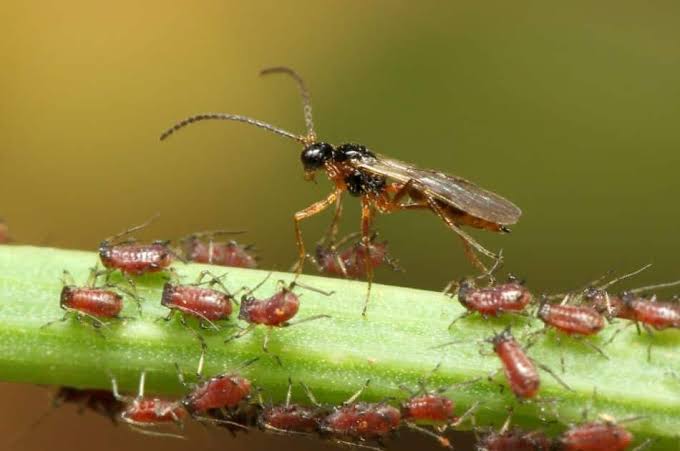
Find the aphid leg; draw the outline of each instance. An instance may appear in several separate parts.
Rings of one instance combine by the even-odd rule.
[[[566,389],[569,391],[573,391],[573,389],[562,380],[553,370],[546,366],[542,364],[535,362],[534,362],[537,366],[549,374],[561,385]]]
[[[474,418],[474,414],[479,407],[480,403],[479,401],[476,401],[464,413],[448,426],[455,427],[456,427],[463,423],[468,417],[473,418]]]
[[[50,321],[40,326],[40,329],[46,328],[58,322],[64,322],[68,320],[68,319],[70,315],[68,310],[67,313],[66,311],[62,317],[62,318],[56,320]]]
[[[120,291],[124,294],[133,299],[136,304],[139,318],[143,317],[142,316],[142,308],[141,297],[137,294],[136,287],[133,283],[132,286],[133,290],[128,290],[121,288],[118,286],[114,287]]]
[[[112,390],[112,394],[117,401],[122,402],[128,402],[129,398],[120,394],[118,388],[118,386],[116,378],[111,374],[110,374]]]
[[[603,357],[608,360],[610,359],[608,355],[600,348],[585,337],[573,337],[577,339],[581,339],[584,344],[600,354]]]
[[[347,446],[353,448],[359,448],[366,449],[374,451],[383,451],[385,447],[380,447],[372,446],[362,443],[346,441],[345,440],[333,439],[332,441],[337,444],[340,445]]]
[[[304,383],[300,382],[306,394],[306,395],[312,404],[316,407],[322,407],[322,404],[318,402],[310,388]]]
[[[469,311],[465,311],[457,317],[453,319],[451,323],[449,324],[448,328],[451,329],[455,323],[459,320],[471,315],[473,313]]]
[[[362,311],[362,315],[365,319],[368,305],[370,298],[373,276],[373,266],[370,264],[371,256],[370,246],[371,242],[371,233],[370,231],[372,222],[373,212],[370,201],[366,197],[362,197],[361,212],[361,224],[362,238],[361,242],[364,247],[366,254],[364,261],[364,266],[367,282],[367,288],[364,306]]]
[[[339,188],[332,192],[324,199],[316,202],[304,209],[295,213],[293,217],[294,223],[296,243],[298,248],[299,258],[296,268],[295,267],[296,279],[302,272],[306,256],[306,252],[300,224],[302,220],[309,218],[323,211],[335,202],[342,192]]]
[[[642,451],[650,446],[655,440],[651,438],[647,438],[640,444],[631,450],[632,451]]]
[[[128,427],[136,432],[149,436],[156,437],[173,438],[186,440],[187,437],[177,434],[167,433],[155,431],[148,430],[133,424],[128,424]]]
[[[319,315],[315,315],[297,320],[296,321],[288,322],[282,324],[281,327],[290,327],[301,324],[306,322],[327,318],[331,318],[331,316],[327,314],[317,314]]]
[[[342,404],[343,406],[347,406],[350,405],[355,402],[358,397],[364,392],[369,385],[371,381],[372,380],[368,379],[361,388]]]
[[[334,291],[326,291],[295,281],[294,281],[289,284],[287,289],[290,290],[295,289],[293,288],[298,287],[311,291],[321,294],[325,296],[329,296],[335,293]]]
[[[225,344],[231,341],[242,337],[253,331],[257,325],[255,324],[251,324],[244,328],[243,328],[237,333],[227,338],[224,342]]]
[[[271,326],[266,328],[266,329],[262,347],[263,352],[268,353],[268,344],[271,336],[272,330]]]
[[[404,421],[404,424],[410,429],[431,437],[438,441],[442,446],[453,450],[453,447],[450,442],[447,438],[441,435],[434,433],[434,432],[417,425],[409,421]]]

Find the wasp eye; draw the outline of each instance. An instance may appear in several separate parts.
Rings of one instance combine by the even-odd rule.
[[[303,150],[301,156],[301,161],[305,170],[310,171],[321,169],[327,161],[333,158],[334,149],[329,143],[318,142],[310,145]]]

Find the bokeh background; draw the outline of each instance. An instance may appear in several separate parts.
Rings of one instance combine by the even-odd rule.
[[[194,231],[219,228],[248,229],[245,241],[256,243],[265,267],[286,269],[295,259],[291,213],[326,195],[329,185],[322,178],[317,185],[303,182],[298,145],[241,123],[198,123],[161,144],[159,132],[188,114],[206,111],[235,112],[255,117],[297,132],[304,128],[297,87],[282,75],[259,79],[259,68],[288,64],[304,75],[311,89],[318,133],[329,142],[356,141],[393,157],[464,176],[515,201],[525,212],[511,236],[472,233],[490,249],[504,248],[507,270],[525,278],[536,291],[573,288],[609,270],[623,272],[651,262],[655,267],[634,281],[638,284],[679,278],[678,214],[680,146],[680,6],[675,2],[550,2],[262,1],[136,2],[125,0],[113,3],[78,1],[28,1],[3,4],[0,25],[0,211],[18,242],[92,250],[102,238],[160,212],[162,216],[144,235],[172,239]],[[327,445],[252,434],[249,439],[232,441],[225,435],[192,428],[190,444],[142,436],[64,407],[33,429],[30,424],[47,409],[48,393],[43,388],[1,385],[0,436],[3,440],[30,428],[16,449],[166,449],[267,449],[273,446],[322,448]],[[379,217],[377,226],[407,270],[405,274],[380,273],[378,281],[432,289],[470,272],[456,237],[431,215],[415,212]],[[309,244],[319,237],[329,219],[328,215],[310,220],[303,228]],[[345,232],[358,228],[356,202],[348,198]],[[430,446],[426,439],[407,436],[398,443],[404,449]]]

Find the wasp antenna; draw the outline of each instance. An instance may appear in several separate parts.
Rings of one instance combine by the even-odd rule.
[[[203,113],[188,117],[178,122],[161,134],[160,139],[162,141],[180,129],[195,122],[206,120],[226,120],[242,122],[267,130],[274,133],[302,143],[306,142],[305,137],[300,136],[259,120],[240,115],[221,113]]]
[[[260,71],[260,76],[276,73],[282,73],[290,75],[297,83],[302,97],[304,118],[307,131],[307,139],[311,142],[316,142],[316,134],[314,130],[311,101],[311,96],[302,77],[295,71],[291,68],[282,66],[276,67],[266,68]]]

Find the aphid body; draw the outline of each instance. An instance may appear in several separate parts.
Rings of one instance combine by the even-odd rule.
[[[330,275],[340,276],[352,279],[357,279],[363,277],[366,273],[367,264],[374,269],[386,262],[390,263],[387,251],[387,242],[376,242],[372,240],[369,244],[368,253],[365,245],[361,242],[357,242],[341,251],[337,251],[330,247],[319,245],[316,250],[316,261],[319,268],[323,273]]]
[[[502,332],[494,336],[491,340],[495,352],[501,360],[506,378],[512,392],[519,398],[525,399],[532,398],[537,394],[540,384],[540,379],[536,367],[513,336],[508,328]]]
[[[191,237],[184,242],[184,251],[187,260],[199,263],[206,263],[223,266],[247,268],[257,268],[257,259],[248,252],[248,248],[233,241],[221,242],[206,242],[196,237]]]
[[[99,248],[99,253],[102,264],[107,268],[112,270],[119,269],[123,274],[136,275],[141,275],[147,273],[159,272],[169,267],[173,261],[173,255],[168,246],[167,242],[156,242],[149,244],[140,244],[136,243],[124,244],[114,244],[104,241]]]
[[[569,335],[575,335],[586,336],[596,334],[605,327],[605,318],[593,308],[586,306],[578,306],[543,303],[539,308],[538,312],[538,316],[545,324],[553,327]]]
[[[633,438],[632,434],[620,425],[608,421],[606,422],[592,422],[574,426],[563,433],[557,440],[557,444],[556,449],[560,451],[623,451],[629,446]]]
[[[680,304],[676,302],[666,302],[656,301],[656,298],[647,299],[639,297],[633,294],[623,294],[622,299],[625,306],[624,311],[628,319],[642,323],[652,327],[658,330],[662,330],[668,328],[680,328]]]
[[[251,382],[247,379],[238,375],[232,374],[225,374],[216,376],[196,385],[190,394],[182,400],[182,404],[190,414],[204,413],[212,409],[236,409],[242,401],[247,400],[251,392]]]
[[[352,440],[372,440],[384,438],[398,429],[401,421],[400,410],[386,403],[372,403],[358,402],[338,407],[321,421],[320,431],[335,438],[344,438]]]
[[[215,321],[228,318],[232,311],[232,300],[229,295],[214,289],[192,285],[181,285],[168,282],[164,286],[161,301],[162,305],[172,310],[176,310],[182,313],[211,321]]]
[[[113,318],[118,317],[123,307],[123,301],[122,296],[115,292],[101,288],[85,288],[67,285],[62,288],[60,299],[60,306],[64,309],[83,313],[90,316],[98,318]]]
[[[239,318],[253,324],[257,324],[269,326],[278,326],[282,325],[291,319],[297,314],[300,304],[299,297],[290,289],[284,287],[272,296],[263,300],[259,300],[251,296],[244,296],[241,301],[240,307]]]
[[[417,395],[410,398],[402,403],[401,408],[401,417],[405,420],[417,422],[426,422],[439,424],[452,422],[457,419],[454,413],[455,406],[453,402],[450,398],[440,395],[432,393]]]
[[[318,407],[311,407],[294,404],[287,404],[289,405],[272,406],[265,407],[258,417],[258,424],[261,429],[277,432],[288,432],[304,434],[310,434],[318,432],[320,423],[326,412]]]
[[[480,288],[476,287],[472,280],[466,279],[460,283],[458,291],[458,300],[469,312],[478,312],[485,316],[497,316],[505,312],[521,312],[532,301],[533,297],[527,288],[520,284],[515,282],[506,283],[493,286]]]

